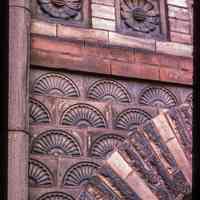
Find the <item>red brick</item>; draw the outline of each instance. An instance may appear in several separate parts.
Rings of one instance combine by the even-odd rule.
[[[99,45],[94,45],[86,44],[84,49],[84,53],[85,55],[94,56],[101,58],[109,59],[113,60],[126,61],[124,62],[132,63],[134,58],[134,54],[132,49],[119,48],[113,47],[112,48],[106,47],[102,47]]]
[[[165,66],[172,68],[177,68],[179,67],[179,63],[181,58],[176,56],[164,54],[160,54],[159,56],[160,60],[160,66],[163,67],[167,67]]]
[[[33,49],[38,49],[43,50],[56,52],[68,54],[77,55],[81,55],[83,47],[83,43],[76,43],[64,41],[53,39],[51,39],[46,37],[42,37],[34,36],[36,37],[32,37],[32,41],[31,44]]]
[[[172,31],[184,33],[189,34],[190,32],[190,22],[188,21],[184,21],[170,18],[169,20],[170,26],[170,30]]]
[[[193,71],[193,59],[181,58],[180,61],[179,66],[180,64],[179,68],[184,71],[194,72]]]
[[[177,19],[188,20],[190,19],[189,12],[189,10],[184,8],[174,6],[170,6],[169,4],[168,9],[168,13],[169,17],[172,17]]]
[[[74,56],[67,54],[58,53],[47,51],[35,49],[31,49],[31,64],[39,66],[61,69],[66,69],[76,71],[81,71],[92,72],[96,73],[109,74],[110,72],[110,64],[108,60],[99,59],[95,59],[92,57],[80,57]]]
[[[192,75],[194,74],[187,72],[186,72],[182,70],[173,69],[167,68],[160,68],[160,80],[163,81],[177,83],[189,85],[192,85],[193,78]]]
[[[148,64],[153,65],[160,65],[160,61],[159,56],[151,52],[140,51],[136,51],[135,54],[135,62]]]
[[[171,41],[176,42],[188,44],[192,44],[192,36],[188,34],[184,34],[175,32],[170,32],[170,37]]]
[[[122,76],[127,77],[134,78],[132,77],[138,78],[154,80],[159,80],[159,67],[154,67],[149,65],[141,64],[130,64],[122,62],[113,62],[115,61],[111,62],[111,74],[114,75]]]
[[[157,54],[149,52],[141,52],[137,51],[136,53],[135,51],[135,62],[148,64],[151,65],[155,65],[162,66],[160,67],[166,66],[174,68],[178,68],[179,66],[180,57],[168,55],[166,54]]]

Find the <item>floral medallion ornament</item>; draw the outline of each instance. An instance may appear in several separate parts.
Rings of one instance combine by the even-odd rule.
[[[121,0],[120,3],[120,13],[121,21],[124,25],[123,30],[124,28],[126,29],[130,32],[136,32],[144,35],[145,34],[153,33],[154,34],[159,34],[160,32],[160,26],[161,22],[159,10],[159,2],[155,0],[150,1],[146,0]]]
[[[38,0],[38,2],[40,6],[43,11],[44,12],[50,16],[54,18],[58,18],[67,20],[69,19],[73,19],[77,18],[80,14],[82,6],[82,0]]]

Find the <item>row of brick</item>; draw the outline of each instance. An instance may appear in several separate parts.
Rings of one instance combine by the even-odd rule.
[[[103,74],[108,74],[125,77],[155,80],[191,85],[192,83],[192,74],[193,70],[192,59],[183,57],[171,56],[164,54],[156,54],[149,51],[144,51],[128,48],[114,48],[107,45],[93,45],[93,44],[80,41],[78,42],[70,41],[42,36],[32,35],[31,63],[34,65],[44,66],[52,68],[68,69],[70,70],[91,72]]]
[[[89,29],[70,27],[65,26],[57,24],[49,23],[36,20],[33,20],[31,30],[32,34],[33,33],[50,36],[61,38],[68,40],[79,40],[88,42],[92,42],[98,44],[103,44],[113,46],[134,48],[148,50],[157,53],[161,53],[178,56],[188,57],[192,57],[193,48],[192,45],[177,43],[179,42],[172,42],[160,41],[152,39],[146,39],[130,36],[124,35],[114,32],[107,31],[105,30]]]

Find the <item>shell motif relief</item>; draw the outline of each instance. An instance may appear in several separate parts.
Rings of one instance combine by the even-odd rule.
[[[139,0],[122,0],[121,3],[120,15],[126,26],[126,27],[138,32],[147,33],[154,32],[160,24],[160,18],[158,6],[158,2],[157,1]]]
[[[68,20],[69,19],[73,19],[77,17],[81,11],[82,5],[82,0],[38,0],[40,7],[43,11],[44,12],[50,16],[56,18]]]

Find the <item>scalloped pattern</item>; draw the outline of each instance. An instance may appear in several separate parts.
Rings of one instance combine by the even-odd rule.
[[[130,103],[131,101],[131,97],[126,88],[120,83],[116,81],[112,80],[101,80],[97,81],[93,84],[92,84],[88,90],[88,98],[91,99],[99,101],[106,100],[116,101],[124,103]]]
[[[66,186],[80,186],[81,184],[89,179],[99,167],[99,165],[95,163],[91,162],[84,161],[82,162],[77,163],[67,170],[64,176],[63,181],[63,185]]]
[[[91,147],[90,153],[92,157],[100,158],[104,158],[118,146],[123,142],[125,138],[119,135],[113,134],[107,134],[99,137],[94,141]]]
[[[165,88],[157,87],[147,87],[140,93],[139,100],[139,104],[142,105],[149,106],[153,106],[161,108],[170,108],[175,106],[178,104],[175,95],[169,90]]]
[[[37,94],[43,95],[45,94],[49,95],[53,95],[69,97],[79,97],[80,95],[79,89],[78,88],[74,82],[68,77],[64,75],[57,73],[48,73],[39,77],[34,83],[32,89],[32,93]]]
[[[29,116],[30,124],[35,123],[49,123],[50,121],[50,115],[47,108],[40,102],[39,101],[32,98],[30,98],[29,107]]]
[[[107,123],[103,115],[99,110],[92,106],[88,104],[80,103],[81,104],[76,104],[71,106],[65,110],[62,116],[61,120],[61,124],[64,125],[73,126],[77,126],[80,128],[92,127],[99,128],[105,128],[107,127]]]
[[[41,134],[33,140],[32,144],[31,153],[40,154],[47,154],[60,155],[79,156],[81,155],[81,149],[79,144],[77,140],[70,134],[62,130],[50,130]]]
[[[38,160],[30,159],[29,162],[29,184],[34,187],[35,186],[52,186],[54,182],[53,174],[51,172],[46,165],[39,161]]]
[[[134,108],[132,109],[127,109],[123,111],[117,116],[116,121],[115,128],[124,130],[131,131],[135,130],[139,125],[145,123],[146,121],[151,119],[153,117],[150,114],[140,109]]]

